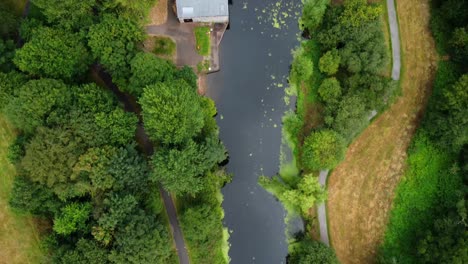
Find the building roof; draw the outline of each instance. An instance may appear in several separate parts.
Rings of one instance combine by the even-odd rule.
[[[209,17],[228,16],[228,0],[176,0],[177,8],[177,13],[179,18]]]

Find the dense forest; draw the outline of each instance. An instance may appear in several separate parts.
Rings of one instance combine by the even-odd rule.
[[[143,26],[150,7],[156,4],[154,0],[134,1],[118,0],[54,1],[32,0],[27,18],[18,17],[9,2],[0,2],[0,111],[19,131],[14,143],[9,147],[8,158],[15,165],[17,173],[10,199],[10,207],[19,213],[33,214],[50,222],[50,231],[43,235],[44,259],[37,261],[51,263],[177,263],[177,258],[159,189],[159,185],[176,195],[180,220],[192,261],[196,263],[227,263],[227,234],[222,226],[221,187],[230,179],[217,165],[226,159],[226,150],[218,138],[218,128],[213,118],[216,114],[215,102],[197,94],[197,77],[190,67],[177,68],[171,62],[142,51],[141,43],[145,38]],[[114,83],[120,91],[111,91]],[[145,131],[151,142],[146,142]]]
[[[444,0],[431,0],[431,28],[440,57],[432,94],[420,126],[409,150],[408,167],[406,174],[398,187],[388,227],[382,247],[380,259],[381,263],[468,263],[467,195],[468,191],[468,47],[468,1]]]
[[[289,78],[290,87],[287,93],[297,95],[296,112],[285,115],[284,122],[284,132],[294,153],[296,170],[296,175],[290,175],[289,171],[284,175],[270,179],[265,177],[261,179],[261,184],[283,202],[288,211],[296,211],[306,220],[307,234],[313,224],[309,210],[315,202],[326,200],[326,193],[318,183],[318,171],[335,167],[343,160],[347,146],[368,126],[374,113],[383,111],[393,102],[399,91],[399,84],[388,77],[389,58],[381,20],[384,8],[379,4],[370,4],[362,0],[347,0],[341,5],[331,4],[330,0],[304,0],[303,13],[299,22],[305,38],[298,49],[293,52],[294,57]],[[289,263],[337,263],[336,256],[331,249],[307,238],[301,236],[290,245]],[[310,261],[316,255],[316,262]]]

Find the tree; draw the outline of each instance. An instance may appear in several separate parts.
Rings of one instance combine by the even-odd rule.
[[[30,41],[26,43],[23,47],[16,52],[14,62],[20,70],[27,72],[33,75],[45,77],[71,79],[73,77],[83,74],[87,69],[91,61],[86,48],[82,42],[81,37],[77,34],[70,33],[64,30],[44,27],[36,29]]]
[[[61,209],[61,213],[60,216],[55,218],[54,221],[53,230],[59,234],[64,235],[68,235],[74,232],[79,231],[85,231],[87,230],[86,226],[86,222],[90,215],[92,208],[90,204],[86,203],[70,203]]]
[[[89,27],[93,22],[92,20],[93,16],[93,8],[96,4],[96,0],[84,0],[80,1],[66,0],[32,0],[33,4],[40,8],[42,12],[47,19],[48,23],[57,24],[62,27],[68,30],[78,30]]]
[[[279,194],[279,199],[283,202],[290,204],[299,209],[299,212],[304,216],[308,214],[310,208],[317,202],[322,202],[326,200],[327,194],[326,190],[322,187],[318,181],[318,178],[313,176],[312,174],[307,174],[302,177],[298,183],[296,188],[291,188]]]
[[[144,35],[141,28],[136,24],[130,20],[120,19],[118,17],[110,15],[104,15],[99,23],[91,26],[88,35],[88,43],[94,57],[99,60],[109,72],[118,84],[125,84],[125,80],[130,77],[130,62],[135,54],[136,52],[136,44],[144,39]]]
[[[340,82],[334,77],[324,79],[321,85],[319,87],[318,92],[320,96],[324,102],[332,104],[336,104],[340,98],[342,93]]]
[[[335,74],[338,70],[339,65],[341,60],[341,58],[337,50],[333,48],[333,50],[328,51],[320,58],[319,63],[319,67],[320,71],[329,75],[331,75]]]
[[[306,81],[312,76],[313,70],[313,65],[314,67],[312,60],[306,54],[303,48],[301,48],[294,51],[293,55],[293,59],[290,76],[291,81],[295,84],[300,85],[301,80],[302,81]]]
[[[362,99],[357,96],[347,96],[342,99],[336,111],[337,112],[332,125],[332,128],[342,136],[348,143],[359,133],[366,127],[369,122],[368,117],[368,111],[366,111],[365,105]]]
[[[28,133],[32,133],[37,127],[43,125],[46,117],[54,108],[65,104],[67,100],[66,101],[67,88],[63,82],[51,79],[42,79],[38,80],[31,80],[22,86],[17,93],[17,96],[13,97],[4,109],[5,113],[11,122],[18,128]]]
[[[14,59],[16,45],[15,45],[14,41],[10,39],[8,40],[4,40],[0,38],[0,71],[7,72],[14,70],[14,65],[12,62],[13,57]]]
[[[451,46],[453,47],[452,52],[453,56],[453,60],[458,63],[465,67],[468,66],[467,57],[468,59],[468,33],[467,31],[468,27],[464,28],[456,28],[452,34],[452,37],[450,41]]]
[[[302,0],[303,6],[303,13],[300,22],[301,26],[302,24],[302,28],[305,28],[309,30],[314,30],[319,26],[322,21],[325,12],[327,7],[330,3],[330,0]]]
[[[175,71],[175,67],[168,61],[157,57],[150,53],[139,52],[131,61],[131,69],[132,75],[129,81],[129,85],[127,91],[134,95],[139,96],[142,94],[144,87],[155,84],[159,82],[167,81],[172,80]]]
[[[9,6],[4,2],[3,2],[1,3],[0,4],[0,37],[6,37],[13,34],[18,27],[19,23],[19,19],[13,12]]]
[[[218,261],[224,259],[224,256],[214,249],[221,248],[223,241],[223,226],[219,215],[213,212],[219,208],[214,208],[207,204],[203,204],[196,206],[192,206],[184,211],[181,217],[181,224],[184,234],[184,238],[191,243],[193,247],[200,248],[200,250],[194,250],[194,254],[192,256],[194,263],[197,259],[199,263],[203,262],[206,263],[221,263]]]
[[[114,9],[113,12],[117,13],[124,18],[129,19],[135,21],[141,21],[148,16],[150,8],[156,4],[156,0],[143,0],[139,1],[125,0],[105,0],[101,2],[106,10],[107,8]]]
[[[0,112],[4,113],[4,109],[9,102],[15,97],[20,89],[24,84],[27,80],[25,76],[21,73],[14,71],[6,73],[0,72]]]
[[[96,241],[83,238],[80,238],[76,244],[75,248],[72,250],[67,250],[63,255],[59,257],[60,263],[75,264],[81,264],[85,263],[90,264],[105,264],[109,263],[108,259],[109,251],[99,245]]]
[[[332,248],[328,247],[320,242],[306,238],[294,243],[290,247],[290,253],[287,259],[287,263],[292,264],[316,264],[320,263],[325,264],[338,264],[339,262]]]
[[[335,132],[331,130],[323,130],[314,132],[306,138],[304,143],[302,157],[302,162],[305,168],[310,170],[331,169],[335,167],[344,157],[346,145],[343,139],[340,135]]]
[[[163,184],[166,189],[177,194],[187,194],[185,193],[196,194],[206,187],[203,176],[218,163],[222,161],[226,158],[226,150],[216,137],[208,137],[203,144],[198,144],[191,140],[184,146],[180,149],[175,148],[171,149],[163,149],[156,152],[153,156],[153,162],[154,170],[153,174],[154,180]]]
[[[89,191],[89,183],[80,178],[72,177],[72,169],[79,157],[84,151],[80,138],[75,135],[69,130],[58,128],[54,129],[38,127],[36,134],[26,146],[25,156],[21,162],[21,167],[29,178],[33,181],[44,185],[51,189],[61,200],[84,195]]]
[[[62,203],[50,189],[42,185],[33,182],[23,175],[19,175],[14,178],[12,192],[9,201],[9,205],[16,210],[24,213],[28,213],[50,217],[59,213],[60,208],[62,207]]]
[[[150,138],[153,140],[159,141],[165,144],[179,144],[185,142],[199,133],[204,125],[204,118],[200,103],[200,99],[195,90],[184,81],[180,80],[150,85],[145,88],[142,96],[139,101],[142,107],[142,112],[145,128]]]
[[[110,263],[121,264],[159,264],[174,263],[173,248],[167,245],[171,245],[169,235],[164,225],[157,225],[158,221],[152,216],[147,215],[141,210],[127,219],[125,225],[118,229],[115,233],[115,241],[109,257]]]

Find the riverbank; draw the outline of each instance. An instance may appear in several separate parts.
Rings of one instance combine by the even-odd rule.
[[[429,6],[427,1],[399,1],[397,7],[400,29],[403,55],[402,62],[405,70],[401,80],[402,95],[391,108],[378,117],[351,145],[346,154],[346,159],[331,173],[328,185],[329,191],[329,199],[327,203],[329,218],[331,240],[339,258],[342,263],[367,263],[374,260],[379,243],[383,236],[392,202],[395,188],[405,168],[406,152],[425,105],[427,97],[431,89],[434,71],[436,66],[436,57],[434,44],[429,29]]]

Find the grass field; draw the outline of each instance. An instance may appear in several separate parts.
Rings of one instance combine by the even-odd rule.
[[[374,263],[375,254],[384,233],[396,186],[404,172],[408,148],[426,102],[427,97],[430,92],[437,59],[434,43],[429,30],[429,5],[428,0],[399,0],[397,10],[399,18],[402,49],[404,54],[402,63],[405,70],[401,82],[402,96],[384,113],[377,118],[354,142],[348,150],[345,161],[336,168],[330,176],[328,183],[329,198],[327,206],[328,211],[330,236],[337,254],[342,263]]]
[[[210,27],[204,26],[199,26],[201,27],[196,27],[194,31],[196,39],[197,47],[196,47],[199,54],[203,56],[207,56],[210,55],[211,44],[210,43]]]
[[[37,222],[31,217],[18,215],[12,212],[8,205],[8,201],[12,184],[15,174],[15,169],[6,158],[7,148],[14,138],[14,131],[10,124],[6,122],[4,118],[0,116],[0,263],[10,264],[15,263],[37,263],[44,258],[44,253],[40,250],[39,233],[37,226]]]

